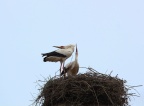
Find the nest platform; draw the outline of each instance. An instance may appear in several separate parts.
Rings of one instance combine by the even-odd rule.
[[[126,106],[128,105],[127,96],[127,89],[125,86],[126,81],[119,78],[118,77],[118,76],[113,77],[109,74],[110,75],[100,73],[91,68],[87,68],[88,70],[89,71],[83,74],[79,74],[75,76],[63,78],[59,78],[55,77],[49,79],[40,90],[40,93],[35,101],[35,102],[41,106]]]

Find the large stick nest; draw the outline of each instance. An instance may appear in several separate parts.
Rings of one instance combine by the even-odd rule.
[[[79,74],[75,76],[71,77],[61,78],[56,78],[56,77],[49,79],[46,83],[40,90],[40,94],[37,98],[35,102],[41,106],[103,106],[124,106],[128,105],[127,98],[127,89],[125,86],[126,81],[119,78],[117,76],[113,77],[109,74],[110,75],[102,74],[100,73],[91,68],[86,68],[90,71],[88,72],[83,74]]]

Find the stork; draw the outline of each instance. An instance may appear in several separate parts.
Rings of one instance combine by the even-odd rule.
[[[61,74],[61,75],[65,74],[66,72],[68,76],[73,76],[77,74],[79,69],[78,57],[78,53],[77,44],[76,46],[76,51],[75,56],[75,60],[67,64],[64,68],[65,68],[65,73],[63,70]]]
[[[44,57],[43,60],[45,62],[49,61],[50,62],[58,62],[59,60],[60,64],[60,74],[63,68],[64,70],[64,64],[66,59],[70,57],[74,51],[74,49],[75,45],[69,44],[71,45],[63,46],[52,46],[58,48],[60,48],[56,50],[48,53],[42,53],[42,57]]]

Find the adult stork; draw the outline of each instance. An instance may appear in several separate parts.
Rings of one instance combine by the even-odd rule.
[[[60,64],[60,74],[63,68],[64,70],[64,64],[66,59],[70,57],[74,51],[74,49],[75,45],[69,44],[71,45],[63,46],[52,46],[58,48],[60,48],[56,50],[48,53],[42,53],[42,57],[44,57],[43,60],[45,62],[49,61],[50,62],[58,62],[59,60]]]
[[[73,76],[77,74],[79,70],[78,56],[78,52],[77,45],[76,46],[75,59],[75,60],[69,63],[64,67],[65,71],[62,71],[61,75],[65,74],[66,72],[68,76]]]

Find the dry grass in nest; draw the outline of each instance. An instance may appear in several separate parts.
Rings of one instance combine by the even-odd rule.
[[[35,101],[36,105],[45,106],[126,106],[128,105],[128,101],[127,99],[129,95],[127,92],[128,92],[128,90],[125,86],[126,81],[119,78],[117,76],[113,77],[110,75],[102,74],[91,68],[87,68],[89,72],[83,74],[79,74],[75,76],[71,77],[61,78],[57,78],[55,77],[48,80],[44,86],[40,89],[40,93],[36,100]]]

